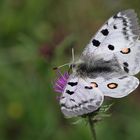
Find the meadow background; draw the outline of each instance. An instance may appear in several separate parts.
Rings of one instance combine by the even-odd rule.
[[[51,69],[54,67],[69,62],[71,59],[71,47],[75,47],[75,51],[76,55],[80,54],[87,43],[101,25],[112,15],[121,10],[131,8],[135,9],[138,14],[139,19],[140,17],[140,0],[85,0],[0,0],[0,140],[79,140],[91,140],[91,135],[88,127],[84,122],[73,126],[74,119],[65,119],[60,110],[59,104],[56,99],[57,93],[53,92],[52,83],[55,78],[55,72]],[[97,124],[96,128],[98,140],[140,140],[140,86],[138,89],[127,97],[110,101],[115,103],[111,110],[112,116]]]

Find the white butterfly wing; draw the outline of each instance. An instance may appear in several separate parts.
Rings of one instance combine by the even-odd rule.
[[[100,78],[94,79],[94,81],[97,85],[98,83],[98,87],[101,92],[102,90],[102,94],[103,92],[104,96],[107,96],[115,98],[121,98],[126,96],[136,89],[137,88],[139,84],[139,80],[136,77],[132,76],[121,76],[119,77],[111,78],[108,80],[103,79],[105,78]]]
[[[101,91],[97,88],[93,88],[91,87],[90,83],[85,80],[81,78],[76,77],[72,75],[70,77],[63,93],[60,99],[60,103],[61,109],[64,115],[68,117],[81,116],[81,115],[90,113],[96,110],[100,107],[103,102],[104,97]]]
[[[121,12],[112,17],[106,22],[92,39],[89,44],[85,49],[82,56],[84,56],[88,58],[93,58],[91,57],[96,56],[100,55],[104,60],[110,60],[114,57],[115,57],[122,68],[127,73],[131,75],[133,75],[137,74],[140,70],[140,41],[136,39],[138,39],[140,33],[137,16],[134,10],[129,9]]]
[[[91,40],[83,52],[82,56],[87,56],[92,57],[94,53],[94,55],[106,53],[110,53],[120,51],[124,48],[132,47],[134,44],[134,43],[139,36],[140,31],[139,30],[139,26],[137,20],[137,16],[134,10],[128,9],[130,10],[127,10],[120,12],[114,16],[109,19],[101,28]]]
[[[129,75],[133,75],[137,74],[140,70],[140,42],[139,40],[135,43],[134,47],[129,48],[129,52],[127,53],[116,52],[115,55],[115,56],[119,63],[122,67]]]

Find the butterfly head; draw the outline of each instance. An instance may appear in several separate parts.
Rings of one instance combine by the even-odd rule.
[[[71,71],[75,73],[77,70],[79,66],[82,62],[81,60],[77,60],[79,61],[72,62],[70,63],[69,68],[71,70],[73,70]]]
[[[54,87],[54,91],[59,93],[63,93],[66,86],[69,80],[69,78],[71,74],[76,75],[77,71],[78,68],[81,63],[80,61],[76,61],[78,62],[73,62],[62,65],[58,67],[52,68],[56,71],[57,75],[57,79],[55,80]],[[69,67],[68,71],[67,71],[63,73],[60,71],[60,68],[66,65],[69,65]]]

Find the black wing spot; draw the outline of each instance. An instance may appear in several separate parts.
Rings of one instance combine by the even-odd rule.
[[[126,39],[128,40],[129,39],[128,35],[129,35],[127,32],[127,28],[125,26],[123,29],[123,34],[124,34]]]
[[[114,46],[112,45],[108,45],[108,47],[110,50],[114,50]]]
[[[117,18],[121,18],[116,15],[114,15],[113,18],[116,19]]]
[[[98,106],[102,103],[99,101],[97,101],[96,104]]]
[[[88,101],[83,101],[82,104],[84,104],[88,103]]]
[[[94,100],[95,99],[90,99],[89,102],[93,102]]]
[[[122,64],[126,67],[128,67],[130,65],[126,62],[125,62]]]
[[[112,27],[115,29],[117,29],[117,26],[115,25]]]
[[[129,71],[130,70],[126,67],[124,67],[124,71],[128,73]]]
[[[107,36],[109,33],[110,32],[106,29],[104,29],[100,32],[105,36]]]
[[[126,77],[128,76],[123,76],[118,79],[121,79],[128,78]]]
[[[77,82],[68,82],[68,85],[72,86],[72,87],[77,85],[79,83]]]
[[[72,91],[66,90],[66,94],[67,93],[70,95],[74,94],[74,91]]]
[[[75,100],[73,99],[71,99],[69,100],[75,102]]]
[[[60,104],[61,107],[65,107],[66,109],[66,105],[62,103],[63,104]]]
[[[126,33],[127,30],[125,26],[123,29]]]
[[[93,87],[91,86],[85,86],[85,89],[93,89]]]
[[[123,20],[123,24],[124,26],[128,26],[127,23],[126,19],[124,17]]]
[[[93,38],[92,42],[94,46],[98,47],[100,44],[100,42],[98,40],[94,39]]]

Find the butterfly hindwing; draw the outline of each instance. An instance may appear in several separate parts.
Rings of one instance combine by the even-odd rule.
[[[132,76],[119,76],[121,77],[111,78],[109,80],[105,80],[104,82],[97,81],[101,84],[99,84],[99,89],[103,92],[104,96],[107,96],[115,98],[121,98],[126,96],[137,88],[139,84],[139,80],[136,77]]]
[[[101,105],[103,101],[103,95],[101,91],[97,88],[93,88],[91,85],[91,83],[89,83],[85,80],[81,78],[71,76],[60,99],[60,101],[61,109],[65,116],[70,117],[77,116],[81,116],[81,115],[90,113],[98,109]],[[77,82],[77,84],[73,84],[71,83]],[[75,86],[70,86],[72,85],[74,85]],[[70,83],[72,84],[70,85],[69,83]]]

